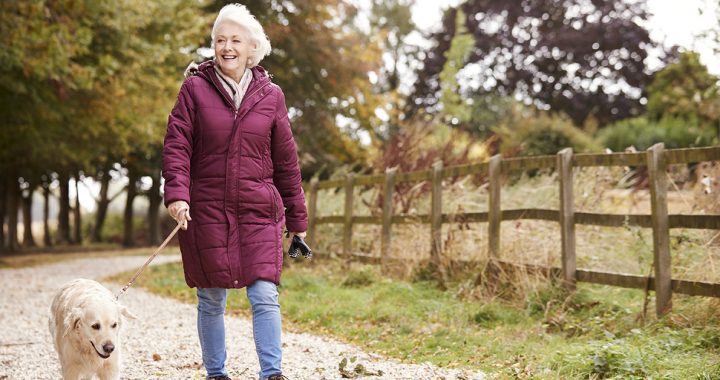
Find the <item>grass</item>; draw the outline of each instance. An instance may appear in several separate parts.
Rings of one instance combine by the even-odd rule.
[[[495,298],[476,298],[463,291],[463,282],[453,283],[449,290],[440,290],[433,282],[392,280],[381,276],[376,267],[328,260],[310,265],[293,265],[284,272],[280,293],[285,329],[329,335],[372,351],[408,362],[430,362],[440,366],[481,369],[496,378],[506,379],[519,378],[560,379],[579,378],[652,378],[707,379],[720,377],[720,304],[719,300],[676,296],[673,314],[665,318],[641,323],[638,319],[643,303],[643,292],[581,283],[577,292],[569,295],[559,288],[548,285],[532,293],[521,303]],[[195,293],[185,285],[180,264],[169,264],[150,268],[136,284],[159,294],[190,303],[195,303]],[[229,295],[229,313],[249,317],[249,305],[243,290]],[[128,277],[127,272],[113,278],[119,283]]]

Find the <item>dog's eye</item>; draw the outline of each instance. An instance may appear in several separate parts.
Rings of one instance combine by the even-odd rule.
[[[96,330],[99,330],[100,328],[100,324],[98,323],[96,323],[91,326],[91,327]]]
[[[112,324],[111,327],[112,328],[116,328],[117,326],[117,322],[116,322]]]

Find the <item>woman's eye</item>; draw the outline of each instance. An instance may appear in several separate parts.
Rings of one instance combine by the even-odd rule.
[[[96,330],[99,330],[100,328],[100,324],[98,323],[96,323],[91,326],[91,327]]]
[[[241,41],[239,40],[233,40],[234,43],[241,43]]]

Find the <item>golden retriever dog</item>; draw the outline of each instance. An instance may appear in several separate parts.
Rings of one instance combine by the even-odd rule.
[[[119,331],[122,323],[121,315],[131,319],[137,318],[116,301],[114,295],[106,288],[96,281],[85,279],[75,279],[61,287],[52,302],[49,326],[60,361],[63,380],[91,379],[98,378],[102,380],[119,379],[121,358]]]

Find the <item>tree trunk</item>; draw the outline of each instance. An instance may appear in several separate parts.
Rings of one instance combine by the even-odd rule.
[[[23,237],[23,247],[35,247],[36,245],[35,240],[32,233],[32,200],[35,188],[36,185],[28,181],[28,195],[21,195],[22,199],[22,210],[24,230]]]
[[[110,202],[108,198],[109,186],[111,178],[108,168],[99,173],[101,186],[99,194],[99,199],[97,202],[97,209],[94,227],[92,233],[92,242],[98,242],[102,241],[102,231],[107,214],[108,207]]]
[[[149,226],[149,243],[152,245],[159,245],[161,238],[160,234],[159,215],[159,208],[162,202],[162,196],[160,192],[160,171],[156,170],[152,176],[152,185],[148,194],[149,202],[148,220]]]
[[[43,189],[43,196],[44,200],[43,211],[43,219],[44,241],[44,246],[48,247],[52,246],[52,239],[49,226],[49,212],[50,190],[50,183],[45,183],[42,185]]]
[[[126,194],[126,204],[124,214],[124,223],[123,246],[129,247],[134,245],[133,236],[133,203],[134,199],[137,194],[137,189],[136,185],[137,179],[136,174],[129,170],[128,171],[129,181]]]
[[[7,180],[0,180],[0,252],[5,251],[5,245],[6,241],[5,236],[5,219],[6,215],[7,195]]]
[[[18,208],[19,204],[18,200],[19,194],[19,186],[16,178],[12,178],[10,182],[7,191],[8,233],[8,252],[17,252],[20,248],[17,234],[18,212]]]
[[[70,206],[69,195],[69,176],[64,173],[59,173],[58,177],[60,193],[59,206],[57,240],[58,244],[66,244],[71,243],[69,221]]]
[[[82,228],[81,211],[79,192],[79,187],[80,175],[76,173],[75,176],[75,195],[76,193],[74,212],[74,240],[76,244],[82,244],[82,237],[81,230]]]

